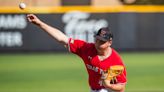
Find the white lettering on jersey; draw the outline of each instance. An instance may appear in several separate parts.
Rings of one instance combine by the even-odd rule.
[[[87,69],[92,70],[95,72],[99,72],[99,74],[105,73],[102,71],[104,70],[98,67],[93,66],[88,64],[86,64]]]

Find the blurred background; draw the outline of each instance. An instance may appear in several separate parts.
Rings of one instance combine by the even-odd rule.
[[[127,69],[127,76],[128,80],[126,88],[126,92],[164,92],[163,84],[164,86],[164,68],[163,70],[164,62],[164,0],[4,0],[0,0],[0,92],[89,92],[89,88],[86,69],[81,59],[77,56],[68,52],[68,50],[58,43],[51,37],[36,26],[27,22],[26,18],[26,14],[33,13],[37,15],[42,20],[48,24],[59,29],[68,36],[74,38],[84,40],[88,42],[94,42],[93,34],[101,27],[109,27],[112,31],[114,35],[113,43],[112,47],[116,49],[121,55]],[[24,2],[28,7],[21,11],[18,6],[20,2]]]

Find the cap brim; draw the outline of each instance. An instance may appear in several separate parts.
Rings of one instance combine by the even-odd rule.
[[[100,36],[96,35],[95,38],[105,42],[108,41],[108,40]]]

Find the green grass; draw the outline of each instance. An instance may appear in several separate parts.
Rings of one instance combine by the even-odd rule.
[[[164,90],[163,84],[164,82],[163,77],[164,79],[164,53],[122,53],[122,56],[124,60],[127,67],[128,79],[127,87],[127,91],[131,91],[134,90],[142,92],[146,91],[147,92],[154,92],[161,91],[163,92]]]
[[[84,65],[82,61],[79,57],[72,54],[15,54],[0,54],[0,92],[89,92],[87,73],[85,69]],[[155,52],[157,53],[121,53],[121,55],[126,65],[127,69],[127,76],[128,80],[126,90],[128,92],[135,92],[133,91],[139,92],[150,91],[155,92],[160,91],[164,91],[164,86],[163,88],[164,80],[164,67],[164,53],[159,53]]]

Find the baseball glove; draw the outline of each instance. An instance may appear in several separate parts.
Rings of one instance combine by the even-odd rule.
[[[124,69],[125,68],[121,65],[113,65],[115,66],[111,66],[107,71],[107,76],[106,80],[111,80],[121,74],[122,74],[122,73]]]

